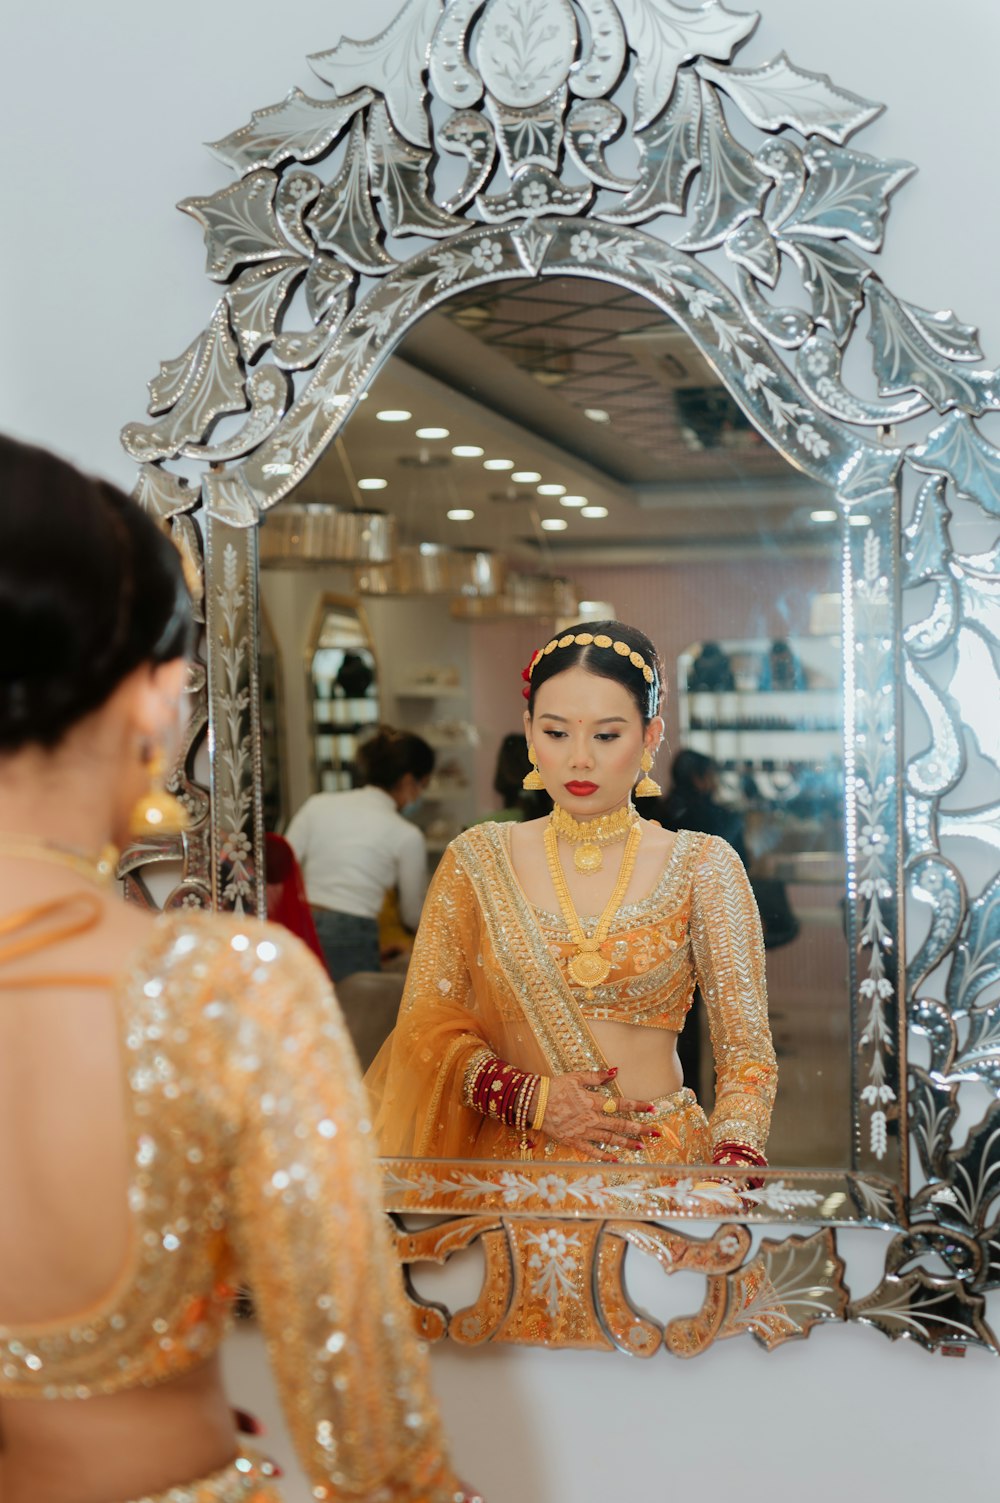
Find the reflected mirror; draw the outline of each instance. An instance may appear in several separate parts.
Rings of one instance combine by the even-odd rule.
[[[306,695],[311,717],[310,736],[313,786],[317,792],[334,793],[353,788],[358,781],[357,760],[358,746],[379,721],[379,689],[375,655],[365,616],[354,600],[324,594],[319,603],[306,654]]]
[[[478,820],[537,812],[497,765],[507,737],[523,744],[521,670],[535,649],[572,621],[617,617],[646,631],[659,650],[666,670],[666,742],[653,769],[667,797],[641,810],[671,827],[722,834],[746,865],[764,928],[771,1024],[779,1063],[778,1091],[768,1148],[770,1163],[825,1167],[850,1161],[849,960],[844,921],[843,680],[840,635],[841,523],[829,496],[770,449],[687,336],[641,297],[599,281],[550,278],[490,285],[455,298],[412,330],[383,368],[341,435],[291,496],[263,519],[261,594],[286,686],[279,727],[265,733],[265,756],[279,758],[285,797],[267,799],[268,828],[280,832],[308,797],[355,785],[358,745],[379,720],[416,733],[435,750],[435,768],[409,818],[422,830],[431,871],[452,837]],[[289,507],[347,510],[395,521],[395,560],[360,564],[344,551],[290,561],[267,538]],[[679,1042],[685,1079],[710,1111],[715,1073],[703,1009],[696,1001]],[[391,903],[381,918],[386,987],[396,998],[411,941]]]

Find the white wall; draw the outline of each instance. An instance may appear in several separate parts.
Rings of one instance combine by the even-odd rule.
[[[43,442],[128,484],[132,467],[116,446],[118,428],[144,410],[144,382],[203,327],[214,295],[203,274],[200,231],[170,207],[182,196],[209,193],[228,179],[198,143],[221,136],[310,76],[303,55],[331,46],[342,31],[371,33],[393,14],[398,0],[369,0],[361,13],[343,0],[299,0],[279,8],[265,0],[175,0],[168,7],[100,0],[80,5],[33,0],[5,18],[0,120],[6,150],[1,265],[4,313],[0,366],[0,426]],[[460,1460],[494,1503],[541,1503],[694,1493],[700,1499],[834,1499],[849,1490],[863,1500],[906,1494],[915,1503],[951,1486],[972,1503],[996,1497],[991,1426],[1000,1401],[1000,1366],[973,1352],[962,1364],[895,1347],[870,1331],[822,1329],[804,1346],[766,1355],[742,1340],[689,1364],[515,1350],[436,1354],[437,1380]],[[1000,361],[1000,302],[994,293],[1000,208],[994,182],[1000,7],[988,0],[760,0],[765,16],[742,61],[763,60],[784,47],[794,60],[890,107],[857,143],[865,150],[915,160],[922,171],[895,201],[881,270],[894,291],[932,308],[949,305],[983,329],[987,357]],[[869,1288],[875,1271],[852,1262],[852,1284]]]
[[[228,172],[202,145],[247,122],[251,110],[280,100],[291,86],[315,83],[304,56],[332,46],[342,32],[370,34],[392,18],[400,0],[369,0],[361,11],[342,0],[297,0],[279,11],[265,0],[175,0],[167,7],[98,0],[77,7],[60,0],[32,0],[5,16],[0,125],[6,149],[0,264],[3,294],[3,338],[0,344],[0,427],[51,445],[128,485],[134,468],[116,442],[120,426],[143,415],[146,383],[163,359],[178,354],[206,322],[217,290],[205,275],[200,226],[172,206],[183,197],[212,193],[230,180]],[[1000,361],[1000,303],[995,294],[995,240],[1000,211],[992,178],[997,119],[995,62],[1000,46],[1000,7],[987,0],[796,0],[760,0],[764,18],[741,58],[760,61],[784,47],[795,61],[889,107],[857,140],[863,150],[916,161],[921,173],[895,198],[881,270],[892,288],[926,307],[952,306],[983,329],[987,354]]]

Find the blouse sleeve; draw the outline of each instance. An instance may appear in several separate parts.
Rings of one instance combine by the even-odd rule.
[[[311,955],[273,926],[246,925],[233,1011],[237,1020],[227,1053],[227,1094],[236,1105],[233,1155],[237,1250],[257,1307],[293,1440],[316,1499],[446,1503],[458,1488],[446,1455],[425,1359],[413,1331],[379,1193],[371,1126],[353,1051],[328,981]]]
[[[777,1082],[777,1066],[768,1023],[763,941],[759,916],[746,873],[734,851],[721,838],[708,836],[695,866],[692,889],[691,934],[697,981],[708,1014],[716,1075],[716,1096],[710,1124],[713,1151],[722,1142],[737,1143],[764,1154]]]

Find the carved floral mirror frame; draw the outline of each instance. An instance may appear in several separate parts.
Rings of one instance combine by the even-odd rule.
[[[640,293],[688,333],[761,432],[791,463],[835,493],[842,520],[847,897],[852,968],[854,1160],[847,1170],[770,1170],[725,1224],[699,1237],[676,1224],[724,1217],[712,1173],[596,1167],[384,1160],[386,1198],[404,1265],[438,1261],[479,1242],[487,1270],[478,1300],[452,1314],[409,1290],[422,1331],[468,1344],[497,1340],[693,1355],[717,1339],[749,1331],[769,1347],[806,1334],[816,1322],[856,1319],[927,1346],[1000,1345],[985,1321],[985,1294],[1000,1283],[1000,1060],[1000,877],[987,875],[1000,840],[997,806],[973,806],[969,762],[991,756],[988,707],[998,704],[1000,562],[989,527],[1000,512],[1000,455],[974,421],[1000,405],[1000,376],[984,366],[974,328],[903,301],[874,270],[891,195],[914,169],[846,146],[882,109],[779,56],[747,69],[732,62],[759,19],[711,0],[694,10],[667,0],[408,0],[389,28],[370,41],[345,40],[309,60],[328,91],[315,98],[297,88],[212,147],[238,178],[224,190],[180,204],[204,226],[209,274],[221,292],[206,328],[150,382],[149,420],[127,427],[122,442],[142,466],[136,492],[200,569],[207,652],[191,680],[197,708],[174,782],[195,818],[189,834],[130,849],[124,863],[132,897],[151,902],[144,877],[155,863],[184,861],[166,905],[259,911],[263,903],[258,676],[257,521],[304,477],[410,326],[457,291],[512,278],[585,275]],[[632,1306],[622,1272],[628,1246],[707,1279],[698,1313],[662,1324]],[[835,1229],[849,1223],[891,1231],[883,1279],[867,1293],[848,1292]],[[957,554],[949,530],[956,513],[985,534],[981,552]],[[813,1224],[752,1244],[755,1223]],[[194,758],[208,735],[209,786],[197,781]],[[875,358],[863,360],[862,324]]]

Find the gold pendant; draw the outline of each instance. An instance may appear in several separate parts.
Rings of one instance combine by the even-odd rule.
[[[611,972],[611,963],[597,951],[580,951],[569,959],[567,968],[570,976],[581,987],[589,988],[602,984]]]
[[[591,842],[586,842],[574,848],[573,855],[574,866],[582,874],[590,874],[600,870],[603,864],[603,854],[599,845]]]

